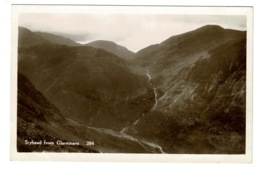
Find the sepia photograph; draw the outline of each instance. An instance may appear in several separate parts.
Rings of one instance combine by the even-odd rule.
[[[12,76],[13,108],[11,113],[12,133],[11,149],[15,159],[22,155],[33,153],[39,155],[49,153],[73,155],[78,153],[97,157],[101,155],[138,156],[150,155],[157,156],[166,155],[168,161],[173,157],[184,155],[212,157],[211,161],[215,161],[214,156],[226,158],[239,156],[238,162],[249,162],[251,158],[252,108],[252,9],[248,7],[167,7],[135,6],[60,6],[14,5],[12,19]]]

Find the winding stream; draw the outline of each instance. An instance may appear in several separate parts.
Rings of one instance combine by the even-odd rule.
[[[151,110],[152,110],[156,107],[158,103],[158,98],[157,100],[158,96],[157,89],[151,82],[151,77],[149,69],[146,75],[148,76],[148,81],[149,85],[153,88],[154,93],[154,97],[155,103]]]
[[[135,142],[142,146],[144,148],[149,152],[154,151],[161,153],[165,153],[162,148],[162,147],[155,143],[151,142],[148,141],[144,139],[140,139],[132,136],[127,133],[128,129],[134,125],[136,125],[139,121],[145,114],[144,112],[141,117],[140,117],[129,126],[128,126],[124,128],[119,132],[104,128],[98,128],[90,126],[87,126],[68,118],[67,119],[67,120],[75,125],[84,127],[95,131],[99,134],[104,134],[109,135],[126,140],[130,140]],[[149,84],[153,89],[155,102],[151,110],[152,110],[156,107],[158,103],[157,96],[158,96],[156,87],[151,83],[151,76],[148,69],[147,75]]]
[[[154,105],[151,110],[152,110],[156,107],[158,103],[158,98],[157,100],[158,95],[156,87],[151,83],[151,76],[149,70],[148,71],[146,74],[148,78],[148,82],[149,84],[153,89],[154,94],[154,98],[155,102]],[[128,129],[133,126],[136,125],[145,114],[144,112],[141,117],[140,117],[129,126],[126,127],[121,130],[120,133],[126,137],[131,138],[132,138],[135,140],[138,140],[127,134]],[[161,147],[157,144],[150,142],[142,140],[139,140],[139,144],[140,142],[143,143],[148,144],[148,145],[159,149],[161,153],[165,153]]]
[[[148,83],[153,89],[154,94],[154,98],[155,102],[151,110],[152,110],[157,106],[158,102],[157,96],[158,96],[156,87],[151,83],[151,77],[149,69],[146,74],[148,78]],[[122,134],[126,134],[126,133],[131,126],[132,128],[132,126],[137,124],[141,118],[146,114],[144,112],[141,117],[140,117],[130,125],[122,129],[121,132]]]

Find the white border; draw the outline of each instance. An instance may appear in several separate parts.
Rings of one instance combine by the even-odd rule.
[[[204,7],[157,7],[137,6],[133,7],[129,6],[113,6],[115,7],[107,6],[48,6],[50,5],[38,6],[33,5],[27,6],[24,5],[20,6],[13,6],[12,21],[12,38],[11,83],[11,160],[30,160],[61,161],[99,161],[122,162],[190,162],[207,162],[250,163],[252,159],[252,91],[252,43],[253,37],[252,8],[248,7],[238,8],[240,7],[218,7],[214,8],[212,7],[208,8]],[[100,11],[110,13],[112,12],[117,13],[157,13],[180,14],[186,14],[193,15],[191,14],[220,15],[247,15],[247,21],[247,77],[247,118],[246,122],[247,126],[246,130],[247,134],[246,143],[246,155],[214,155],[170,154],[110,154],[76,153],[16,153],[16,128],[17,80],[17,34],[18,22],[17,17],[20,13],[25,12],[35,12],[44,13],[42,12],[67,13],[86,13],[86,11],[90,13],[97,13]]]

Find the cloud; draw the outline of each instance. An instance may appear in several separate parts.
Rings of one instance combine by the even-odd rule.
[[[159,43],[172,36],[193,30],[199,27],[209,24],[214,24],[222,26],[222,27],[240,30],[246,30],[246,16],[222,15],[190,15],[150,14],[101,14],[103,13],[95,14],[83,14],[75,13],[71,14],[35,13],[25,13],[19,16],[19,25],[35,31],[41,31],[54,33],[68,37],[75,41],[83,43],[101,39],[113,41],[128,48],[129,50],[137,51],[149,45]]]

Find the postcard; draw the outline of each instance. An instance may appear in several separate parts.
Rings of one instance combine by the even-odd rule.
[[[32,5],[12,5],[12,80],[11,139],[11,160],[91,161],[162,162],[227,162],[250,163],[252,159],[252,46],[253,39],[252,30],[253,20],[252,7],[192,7],[156,6],[136,6]]]

